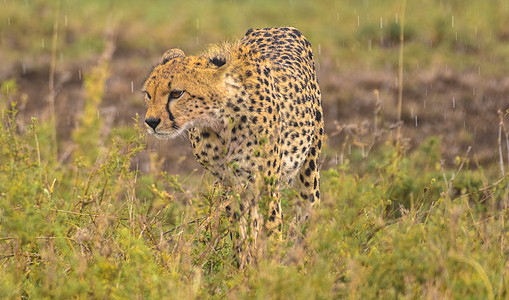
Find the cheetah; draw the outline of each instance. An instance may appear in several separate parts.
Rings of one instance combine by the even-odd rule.
[[[250,29],[239,42],[216,47],[198,56],[186,56],[181,49],[173,49],[166,51],[157,65],[153,68],[142,88],[148,108],[145,119],[148,133],[160,139],[170,139],[187,133],[195,159],[226,187],[243,189],[239,207],[241,219],[239,223],[242,248],[248,253],[241,264],[247,264],[255,255],[246,249],[250,247],[254,249],[259,231],[264,230],[269,234],[281,231],[282,215],[279,193],[282,187],[291,187],[296,193],[296,217],[298,221],[306,219],[312,207],[320,198],[320,178],[318,160],[321,151],[324,129],[321,95],[317,80],[311,44],[295,27],[278,28]]]

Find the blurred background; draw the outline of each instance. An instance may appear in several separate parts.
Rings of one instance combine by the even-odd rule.
[[[137,113],[142,123],[145,109],[140,89],[145,77],[166,49],[179,47],[189,55],[197,55],[211,44],[240,39],[249,28],[292,26],[298,28],[311,42],[315,55],[318,77],[323,94],[327,139],[323,157],[323,169],[348,159],[360,165],[369,152],[393,137],[395,128],[401,125],[406,147],[412,149],[433,135],[441,139],[444,162],[451,165],[457,156],[463,156],[470,148],[475,160],[481,164],[491,164],[498,158],[497,143],[499,124],[498,110],[504,111],[509,108],[509,1],[447,0],[409,1],[404,12],[400,0],[336,0],[332,1],[283,0],[217,0],[155,1],[77,0],[48,1],[32,0],[0,0],[0,85],[6,95],[10,86],[19,91],[8,99],[18,102],[20,131],[34,116],[43,121],[55,116],[59,159],[64,163],[73,151],[72,132],[78,131],[87,100],[83,79],[91,74],[94,66],[108,64],[103,96],[98,100],[97,119],[101,119],[102,137],[89,143],[99,143],[111,130],[133,125]],[[171,174],[183,174],[193,170],[202,171],[192,157],[186,140],[160,142],[147,137],[148,149],[137,156],[136,167],[145,172],[150,172],[155,161],[162,162],[166,171]],[[401,20],[405,19],[403,74],[403,95],[402,124],[397,124],[398,75]]]

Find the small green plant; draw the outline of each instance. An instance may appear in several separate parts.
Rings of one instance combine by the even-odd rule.
[[[368,156],[359,156],[365,164],[345,162],[332,169],[322,171],[322,202],[315,206],[314,213],[303,231],[294,229],[291,187],[281,194],[286,213],[282,242],[265,241],[258,263],[241,272],[236,266],[235,239],[226,206],[239,200],[240,194],[234,191],[224,191],[207,180],[201,189],[194,187],[190,190],[177,177],[162,173],[145,175],[133,170],[130,160],[144,148],[142,135],[137,127],[114,130],[103,141],[104,155],[96,156],[93,164],[84,163],[78,158],[71,164],[63,164],[58,169],[49,152],[40,151],[50,146],[49,129],[35,120],[23,131],[16,130],[16,107],[12,105],[0,123],[0,262],[0,297],[57,298],[163,298],[170,294],[176,298],[225,297],[307,298],[313,296],[327,298],[391,298],[406,297],[419,298],[434,295],[449,297],[500,298],[509,293],[505,263],[509,249],[504,232],[508,221],[505,211],[509,202],[508,179],[489,168],[471,167],[469,154],[457,158],[455,165],[450,168],[441,163],[439,138],[430,138],[413,152],[401,153],[390,142],[371,150]]]
[[[104,136],[101,136],[102,120],[99,114],[99,110],[103,95],[106,81],[109,75],[107,63],[93,68],[90,73],[85,76],[85,83],[86,97],[85,106],[83,114],[81,117],[79,126],[73,133],[73,139],[78,146],[75,154],[75,158],[88,165],[92,165],[97,159],[103,142]]]
[[[60,71],[78,66],[108,46],[101,37],[109,21],[122,28],[117,37],[119,61],[133,63],[117,69],[127,73],[146,67],[147,57],[156,56],[173,39],[192,52],[203,44],[242,35],[246,28],[296,23],[310,37],[322,72],[335,63],[343,73],[365,69],[389,71],[397,66],[402,15],[399,9],[402,1],[239,1],[225,2],[192,0],[178,3],[158,0],[149,6],[141,2],[101,1],[63,2],[58,17],[53,2],[38,0],[32,1],[4,1],[0,6],[0,49],[7,70],[24,74],[0,84],[0,298],[58,299],[135,298],[159,299],[244,298],[283,299],[392,299],[397,298],[500,299],[509,298],[508,233],[509,181],[508,177],[507,108],[501,107],[499,132],[498,144],[491,149],[500,156],[493,163],[479,164],[473,150],[445,161],[440,150],[449,145],[440,137],[430,137],[406,153],[389,141],[379,139],[395,116],[376,114],[375,135],[368,130],[358,137],[350,135],[351,155],[345,142],[336,166],[324,165],[322,170],[321,203],[316,204],[311,217],[302,229],[294,223],[293,200],[297,196],[290,186],[280,192],[285,219],[281,243],[264,240],[258,263],[240,271],[236,266],[235,233],[226,205],[241,203],[242,192],[221,189],[212,179],[194,174],[183,178],[165,173],[161,158],[149,154],[153,172],[145,175],[132,162],[146,142],[137,125],[106,129],[98,111],[103,104],[107,77],[113,73],[105,63],[93,69],[83,68],[85,107],[70,141],[73,159],[60,161],[55,157],[52,139],[55,124],[44,120],[17,118],[29,94],[23,81],[40,72],[45,74],[56,20],[60,24],[58,46],[53,54],[57,69],[54,86],[58,86]],[[479,70],[480,79],[505,72],[500,66],[506,60],[508,7],[504,1],[408,1],[405,29],[405,72],[429,66],[454,70]],[[336,155],[337,149],[325,148],[328,158]],[[270,197],[265,197],[261,207],[265,214]],[[354,99],[356,94],[344,96],[339,91],[337,98]],[[467,127],[464,139],[469,144],[472,139]],[[264,156],[261,148],[252,155]]]

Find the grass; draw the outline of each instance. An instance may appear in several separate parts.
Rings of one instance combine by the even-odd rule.
[[[207,177],[168,175],[156,154],[150,155],[152,173],[138,171],[133,161],[146,145],[136,119],[130,127],[107,128],[96,113],[103,99],[105,81],[112,75],[109,61],[95,59],[107,46],[102,37],[105,27],[116,27],[118,53],[139,53],[132,63],[144,63],[176,41],[190,53],[211,42],[242,35],[247,27],[293,25],[304,31],[317,49],[319,62],[327,56],[343,70],[355,68],[381,68],[398,63],[397,15],[400,1],[324,1],[313,5],[308,1],[191,1],[181,2],[156,1],[151,6],[135,1],[62,1],[58,20],[62,31],[57,40],[57,66],[92,60],[94,66],[84,71],[84,110],[70,136],[70,154],[61,153],[64,141],[53,142],[55,127],[51,120],[33,118],[27,125],[16,114],[28,97],[14,79],[2,81],[0,97],[0,298],[160,298],[191,299],[196,298],[319,299],[328,298],[373,299],[414,298],[509,299],[508,229],[509,181],[507,174],[506,128],[500,125],[500,144],[492,147],[503,159],[483,166],[469,150],[450,166],[442,161],[441,145],[448,142],[432,136],[413,151],[401,152],[389,138],[389,125],[380,120],[377,131],[388,137],[371,148],[334,149],[326,146],[324,155],[343,157],[335,165],[322,169],[322,199],[305,228],[293,228],[290,191],[284,193],[285,227],[281,244],[266,243],[258,265],[240,271],[236,266],[222,201],[223,192]],[[507,56],[506,41],[509,6],[504,2],[442,1],[425,3],[407,2],[404,70],[432,64],[444,64],[459,69],[477,68],[482,56],[484,73],[499,75]],[[48,68],[51,60],[51,42],[56,15],[57,1],[0,2],[0,55],[11,68],[22,61],[34,68]],[[28,22],[36,11],[41,17],[35,22]],[[507,112],[500,112],[501,124],[507,121]],[[374,135],[365,140],[380,140]],[[499,129],[494,121],[492,130]]]
[[[16,106],[7,100],[17,92],[14,83],[10,82],[10,89],[4,86],[1,100],[3,115],[0,130],[0,264],[0,297],[5,298],[204,298],[274,298],[297,299],[324,298],[475,298],[492,299],[509,297],[508,252],[508,224],[509,182],[507,177],[500,177],[498,168],[471,167],[471,157],[458,157],[454,170],[444,169],[440,163],[440,139],[430,138],[414,152],[401,155],[390,141],[367,156],[356,155],[333,168],[322,171],[322,201],[299,238],[289,234],[296,230],[286,227],[282,244],[268,244],[259,264],[242,271],[236,267],[220,192],[210,185],[186,192],[181,179],[163,173],[143,174],[131,168],[131,159],[144,148],[143,137],[136,127],[115,130],[99,144],[83,144],[85,136],[76,134],[74,142],[78,148],[71,164],[61,164],[52,157],[51,125],[34,120],[24,131],[16,128]],[[100,128],[87,120],[90,116],[84,113],[79,131],[98,138]],[[101,84],[100,76],[91,75],[87,80],[91,106],[101,91],[90,87]],[[292,225],[288,199],[284,199],[287,227]]]
[[[237,38],[243,35],[248,28],[289,25],[299,28],[310,40],[315,47],[320,46],[319,62],[322,56],[332,56],[341,69],[372,68],[386,67],[388,62],[397,67],[398,53],[392,48],[397,48],[399,38],[398,23],[401,17],[401,1],[321,1],[312,3],[300,0],[274,1],[265,0],[249,1],[152,1],[150,6],[138,1],[61,1],[60,12],[57,17],[58,1],[32,0],[21,3],[16,1],[5,1],[0,4],[0,49],[7,59],[14,61],[22,60],[30,65],[40,63],[41,58],[50,56],[54,22],[58,20],[61,30],[58,42],[58,56],[64,62],[87,58],[92,54],[101,52],[104,46],[102,36],[106,27],[113,27],[116,31],[120,51],[133,51],[145,55],[159,55],[168,48],[178,46],[189,52],[196,53],[210,43]],[[451,1],[408,3],[406,10],[406,46],[415,51],[426,49],[406,58],[406,68],[411,69],[437,63],[462,69],[469,68],[477,69],[479,62],[478,57],[483,57],[483,73],[501,75],[500,63],[506,62],[509,8],[505,2]],[[35,21],[30,19],[35,13],[40,17]]]

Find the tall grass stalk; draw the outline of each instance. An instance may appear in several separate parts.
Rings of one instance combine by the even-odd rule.
[[[402,0],[401,10],[400,17],[400,30],[399,39],[400,43],[399,48],[398,73],[398,93],[397,116],[397,121],[398,123],[396,140],[397,138],[397,145],[398,151],[400,151],[401,143],[401,133],[402,121],[401,116],[402,112],[403,92],[403,73],[404,51],[404,38],[405,24],[406,4],[406,0]]]
[[[80,125],[73,133],[73,139],[78,145],[75,154],[75,159],[79,159],[83,158],[88,165],[92,165],[99,157],[100,151],[103,144],[104,134],[102,126],[103,122],[99,112],[106,86],[106,82],[110,75],[110,69],[109,64],[115,50],[114,33],[112,29],[108,27],[104,34],[105,42],[105,48],[98,61],[97,65],[93,67],[89,73],[85,75],[85,106],[84,111],[80,119]]]
[[[499,159],[500,169],[502,177],[506,176],[505,175],[504,164],[503,156],[502,137],[502,128],[504,127],[502,111],[499,108],[498,112],[499,116],[498,136],[497,142],[498,144]]]
[[[509,109],[504,116],[504,112],[500,109],[498,111],[499,118],[498,139],[497,141],[499,153],[499,163],[502,176],[505,176],[504,164],[503,153],[503,137],[505,137],[505,143],[507,154],[507,161],[509,164],[509,134],[506,128],[504,123],[504,119],[505,115],[509,114]]]
[[[58,32],[60,11],[61,1],[58,1],[55,19],[53,27],[52,45],[51,52],[51,58],[49,78],[49,100],[50,118],[52,123],[53,131],[51,138],[52,138],[52,146],[53,154],[56,161],[58,159],[57,136],[56,122],[55,105],[55,77],[56,61],[56,57],[58,37]]]

